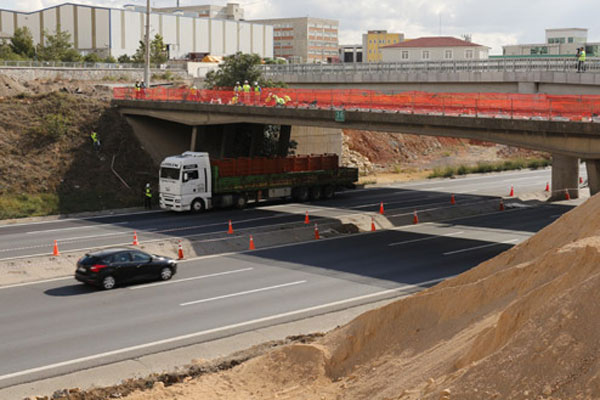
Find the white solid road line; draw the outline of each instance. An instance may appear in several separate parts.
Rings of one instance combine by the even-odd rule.
[[[261,288],[220,296],[204,299],[183,303],[180,304],[180,306],[186,306],[198,304],[228,298],[246,295],[249,294],[267,291],[276,289],[281,288],[293,286],[302,284],[308,282],[305,280],[297,281],[284,284],[277,285]]]
[[[106,352],[70,360],[29,369],[7,374],[0,376],[0,382],[13,378],[76,364],[134,351],[200,337],[207,335],[244,327],[255,324],[267,322],[304,313],[311,312],[354,302],[387,295],[389,294],[407,292],[416,288],[437,283],[455,276],[456,275],[446,277],[403,286],[399,288],[391,289],[325,304],[287,312],[265,317],[224,326],[179,336],[138,345],[127,347]]]
[[[452,251],[443,253],[444,256],[456,254],[484,248],[496,246],[503,244],[515,243],[520,239],[511,239],[511,240],[483,245],[478,246],[459,250]]]
[[[458,235],[464,233],[464,231],[459,231],[457,232],[450,233],[448,234],[440,235],[429,237],[410,240],[388,244],[388,246],[396,246],[404,244],[430,240],[436,239],[444,237],[449,237]],[[420,232],[415,232],[420,234],[422,233]],[[423,233],[421,234],[425,234],[427,233]]]
[[[187,278],[154,283],[137,286],[129,287],[130,290],[135,290],[167,285],[169,284],[173,284],[203,279],[214,277],[229,275],[236,273],[244,272],[253,270],[253,267],[249,267],[249,268],[227,271],[216,273],[198,276]]]

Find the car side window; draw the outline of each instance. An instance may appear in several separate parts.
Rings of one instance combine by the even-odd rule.
[[[123,253],[118,253],[114,255],[113,256],[113,262],[121,263],[126,262],[124,263],[132,261],[128,252],[121,252]]]
[[[132,260],[135,262],[149,262],[151,258],[150,257],[150,256],[144,253],[140,252],[131,252]]]
[[[102,258],[102,263],[106,265],[110,265],[110,264],[115,262],[115,255],[109,255]]]

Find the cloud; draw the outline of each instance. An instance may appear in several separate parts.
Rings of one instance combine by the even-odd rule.
[[[598,16],[600,12],[600,2],[596,0],[514,0],[429,0],[338,0],[334,1],[312,0],[237,0],[244,9],[246,19],[295,17],[308,16],[335,19],[340,23],[340,44],[361,43],[363,33],[371,29],[385,29],[392,32],[402,32],[409,38],[442,34],[456,37],[466,33],[471,34],[475,42],[492,47],[492,53],[500,54],[502,45],[521,43],[539,43],[544,41],[544,28],[579,27],[590,29],[589,36],[590,41],[600,41],[600,29],[596,30]],[[63,3],[68,0],[4,0],[4,8],[28,11]],[[120,8],[127,3],[146,5],[145,0],[72,0],[78,3],[99,5]],[[225,5],[229,0],[180,0],[180,5],[205,4]],[[151,0],[153,6],[173,6],[177,0]]]

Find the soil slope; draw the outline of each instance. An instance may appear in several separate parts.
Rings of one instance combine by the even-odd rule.
[[[598,359],[600,343],[600,319],[597,315],[597,305],[600,300],[600,196],[595,196],[578,208],[568,213],[527,241],[463,274],[418,294],[364,314],[313,343],[288,345],[246,362],[228,371],[201,376],[186,383],[165,387],[161,383],[150,391],[139,391],[127,396],[127,400],[193,399],[467,399],[600,399],[600,363]]]

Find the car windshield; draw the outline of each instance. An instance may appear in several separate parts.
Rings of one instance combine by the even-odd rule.
[[[160,170],[160,177],[166,179],[168,179],[179,180],[180,174],[180,169],[175,168],[163,167]]]

